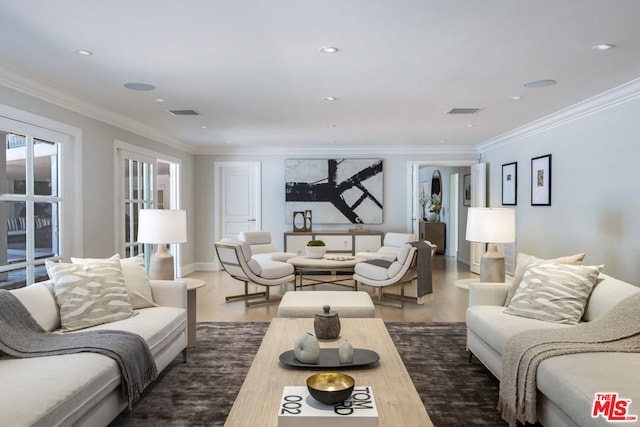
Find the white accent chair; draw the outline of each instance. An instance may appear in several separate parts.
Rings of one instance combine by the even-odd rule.
[[[286,284],[294,281],[294,266],[285,262],[267,260],[259,262],[252,258],[251,246],[246,242],[226,240],[214,243],[217,256],[224,270],[235,279],[244,282],[244,293],[225,297],[226,301],[241,299],[245,299],[245,305],[249,306],[280,301],[280,298],[270,298],[270,287]],[[249,293],[248,288],[249,282],[266,287],[264,291]],[[265,297],[259,300],[249,300],[256,297]]]
[[[403,300],[408,300],[419,303],[423,303],[420,297],[405,296],[405,284],[410,283],[417,279],[417,275],[416,264],[418,251],[416,247],[406,242],[398,251],[396,259],[391,262],[384,259],[379,259],[379,265],[370,262],[361,262],[355,265],[353,278],[356,282],[356,290],[359,283],[373,287],[377,287],[378,298],[373,300],[375,304],[398,308],[402,308],[402,303],[385,300],[385,296],[389,298]],[[383,288],[389,286],[400,284],[400,294],[385,294]],[[426,240],[425,242],[432,247],[430,252],[431,258],[435,254],[437,247]]]
[[[278,261],[285,262],[290,258],[295,257],[296,253],[284,252],[279,251],[272,243],[271,235],[269,231],[244,231],[239,233],[238,240],[247,243],[251,246],[252,258],[259,262],[268,261]]]
[[[389,261],[395,260],[399,250],[405,244],[416,240],[416,236],[408,233],[401,233],[389,232],[384,235],[383,246],[376,252],[360,252],[356,253],[356,256],[360,256],[369,260],[372,259],[385,259]]]

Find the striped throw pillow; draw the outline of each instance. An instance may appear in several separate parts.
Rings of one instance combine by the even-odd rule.
[[[522,280],[505,312],[517,316],[564,324],[577,324],[582,317],[587,301],[599,275],[604,266],[588,266],[553,263],[533,263],[527,267]]]
[[[55,297],[60,310],[61,325],[64,331],[72,331],[127,318],[134,314],[124,282],[124,278],[119,259],[103,260],[99,262],[83,264],[56,263],[46,260],[47,271],[53,283]]]

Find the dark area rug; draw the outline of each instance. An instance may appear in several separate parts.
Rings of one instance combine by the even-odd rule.
[[[111,425],[116,426],[222,426],[246,375],[269,324],[260,322],[242,323],[200,323],[197,327],[197,347],[188,351],[188,363],[183,364],[181,356],[174,360],[155,383],[148,387],[141,399],[132,411],[125,410]],[[469,364],[465,348],[466,330],[464,323],[392,323],[385,324],[435,426],[505,426],[496,409],[499,387],[498,381],[476,360]]]

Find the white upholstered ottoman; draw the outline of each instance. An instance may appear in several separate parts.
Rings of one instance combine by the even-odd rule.
[[[368,293],[363,291],[290,291],[285,293],[280,302],[278,309],[278,317],[288,317],[299,318],[314,317],[315,312],[321,312],[324,305],[329,305],[332,311],[337,311],[339,316],[343,318],[370,318],[375,317],[375,307]]]

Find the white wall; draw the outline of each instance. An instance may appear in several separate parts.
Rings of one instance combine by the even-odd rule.
[[[585,264],[606,264],[603,272],[640,286],[640,194],[638,173],[640,156],[640,100],[636,97],[626,102],[549,129],[534,133],[505,146],[482,153],[482,160],[488,162],[489,186],[489,205],[493,207],[501,206],[501,164],[517,161],[518,167],[516,219],[517,251],[546,258],[586,251]],[[530,206],[531,169],[531,158],[552,153],[552,185],[551,206]]]

